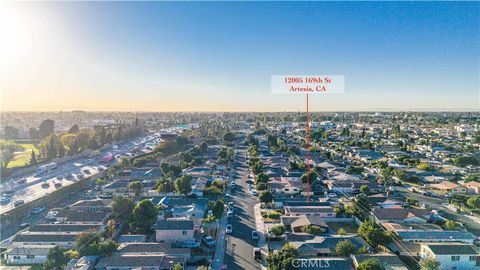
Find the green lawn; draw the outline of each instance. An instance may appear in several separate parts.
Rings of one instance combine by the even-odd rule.
[[[20,167],[27,165],[30,159],[31,155],[31,151],[35,151],[38,157],[39,150],[38,150],[35,145],[31,144],[19,144],[24,147],[25,151],[16,153],[12,161],[8,164],[7,168],[11,168]]]

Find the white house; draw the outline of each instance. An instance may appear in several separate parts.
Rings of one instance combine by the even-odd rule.
[[[474,245],[470,244],[450,243],[443,244],[433,243],[421,244],[420,258],[430,257],[434,258],[436,261],[440,262],[440,270],[461,270],[480,269],[480,263],[478,253]]]
[[[189,240],[193,240],[194,238],[195,226],[193,221],[189,220],[160,220],[155,224],[156,238],[156,242],[169,242]]]

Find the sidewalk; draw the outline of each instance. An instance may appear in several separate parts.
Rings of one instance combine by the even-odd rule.
[[[227,223],[227,217],[225,213],[223,213],[221,218],[219,221],[219,229],[217,233],[216,245],[215,246],[215,251],[211,267],[214,270],[218,270],[224,263],[224,258],[226,246],[226,240],[225,242],[226,233],[225,231]]]
[[[266,235],[266,229],[261,213],[260,203],[257,203],[254,207],[254,213],[255,219],[256,229],[259,233],[259,236],[258,247],[261,248],[262,257],[263,257],[261,266],[262,270],[266,269],[265,263],[265,259],[268,254],[268,248],[265,235]]]

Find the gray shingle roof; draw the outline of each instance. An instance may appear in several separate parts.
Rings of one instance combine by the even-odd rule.
[[[192,230],[194,227],[194,222],[189,220],[177,220],[173,221],[167,220],[160,220],[156,223],[155,228],[157,230]]]
[[[76,234],[50,234],[28,233],[20,233],[22,234],[18,234],[14,237],[13,242],[75,242],[76,240]]]
[[[30,232],[79,232],[91,230],[98,231],[101,227],[101,225],[91,224],[39,224],[35,225],[32,225],[29,229]]]
[[[403,239],[429,240],[473,240],[474,236],[470,233],[466,231],[397,231],[396,233]]]
[[[114,255],[104,258],[96,265],[96,268],[113,267],[166,267],[170,266],[170,262],[177,263],[185,264],[185,257],[181,256],[152,255],[126,254],[114,254]]]
[[[465,255],[474,255],[478,254],[478,252],[475,247],[474,245],[466,244],[455,244],[450,243],[446,244],[428,244],[428,246],[432,251],[434,253],[437,255],[448,255],[452,254]]]

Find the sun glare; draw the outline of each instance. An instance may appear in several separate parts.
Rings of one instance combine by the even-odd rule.
[[[2,65],[11,66],[19,63],[26,57],[31,46],[31,30],[27,18],[13,8],[4,4],[0,4],[0,52]]]

